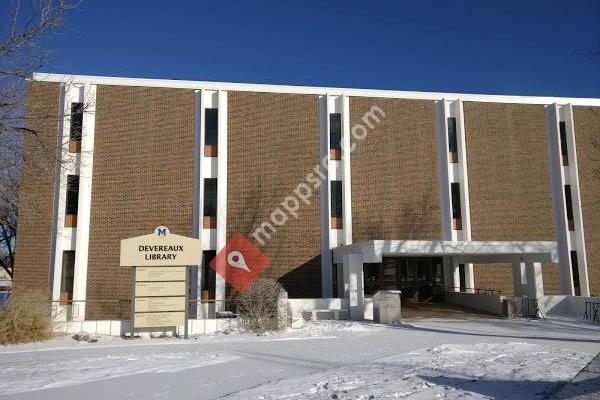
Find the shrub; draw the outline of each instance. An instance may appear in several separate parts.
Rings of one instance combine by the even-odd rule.
[[[44,292],[40,291],[18,291],[13,292],[8,300],[4,303],[0,309],[0,345],[23,343],[45,340],[51,337],[51,330],[48,299]]]
[[[285,312],[286,306],[282,307],[278,307],[279,299],[286,299],[287,295],[281,284],[274,280],[270,279],[260,278],[245,292],[236,294],[233,298],[233,304],[240,316],[239,320],[241,327],[256,333],[261,334],[269,330],[276,330],[281,328],[285,325],[287,317]]]

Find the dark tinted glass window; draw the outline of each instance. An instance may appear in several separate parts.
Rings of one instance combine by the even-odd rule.
[[[578,270],[578,261],[577,252],[573,250],[571,252],[570,250],[571,262],[573,279],[573,283],[575,287],[579,287],[580,286]]]
[[[567,217],[568,220],[573,220],[573,207],[572,202],[571,187],[570,185],[566,185],[564,186],[565,194],[565,201]]]
[[[208,178],[204,180],[204,216],[216,217],[217,213],[217,178]]]
[[[451,183],[452,209],[452,214],[453,218],[457,219],[461,219],[461,209],[460,192],[460,188],[459,183]]]
[[[337,113],[330,113],[330,149],[341,149],[341,114]]]
[[[342,217],[343,210],[342,203],[342,181],[331,181],[331,217]]]
[[[68,175],[67,180],[66,206],[66,214],[76,215],[78,210],[78,201],[79,179],[79,175]]]
[[[70,135],[70,139],[78,141],[81,140],[82,131],[83,113],[83,103],[71,103],[71,116]]]
[[[456,118],[452,117],[447,118],[448,124],[448,137],[449,151],[452,152],[457,152],[457,143],[456,122]]]
[[[459,277],[460,291],[464,291],[466,288],[466,284],[465,265],[463,264],[459,264]]]
[[[217,146],[218,142],[218,109],[211,108],[209,109],[205,109],[205,144],[210,145]]]
[[[212,261],[216,256],[216,251],[211,250],[209,251],[203,251],[202,277],[201,275],[202,286],[202,290],[209,290],[214,291],[215,289],[216,277],[215,272],[209,265],[210,261]]]
[[[562,120],[559,124],[560,130],[560,137],[561,155],[563,156],[567,156],[568,154],[567,142],[566,135],[566,123]]]
[[[61,292],[67,292],[72,293],[73,291],[74,271],[75,257],[75,251],[63,251],[62,265],[61,284]]]

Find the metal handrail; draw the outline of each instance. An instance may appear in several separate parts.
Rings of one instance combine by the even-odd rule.
[[[126,319],[130,318],[131,300],[125,299],[111,299],[107,300],[50,300],[50,314],[52,319],[56,319],[60,316],[65,317],[66,321],[72,321],[76,319],[84,318],[83,311],[90,308],[94,311],[101,314],[103,312],[113,315],[117,313],[119,319]],[[99,306],[99,310],[93,308]],[[105,310],[110,307],[110,310]]]
[[[585,301],[585,305],[584,320],[593,324],[600,324],[600,301]]]
[[[458,287],[448,287],[448,289],[458,289],[458,292],[463,293],[481,294],[494,295],[502,295],[503,292],[499,290],[491,289],[476,288]]]

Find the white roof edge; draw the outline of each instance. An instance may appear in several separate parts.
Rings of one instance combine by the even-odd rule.
[[[192,89],[202,89],[263,92],[324,95],[324,94],[369,97],[394,98],[429,100],[440,100],[444,99],[469,101],[526,104],[569,104],[583,106],[600,106],[600,99],[592,98],[580,98],[506,95],[471,94],[435,92],[404,91],[390,90],[341,88],[284,85],[218,82],[181,80],[118,77],[96,76],[63,74],[43,73],[33,73],[31,80],[37,81],[82,84],[116,85]]]

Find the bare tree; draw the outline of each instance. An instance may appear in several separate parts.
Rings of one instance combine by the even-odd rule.
[[[45,49],[42,42],[57,32],[62,23],[66,12],[76,7],[78,3],[68,0],[31,0],[27,1],[11,0],[4,0],[4,6],[12,6],[5,21],[0,21],[3,25],[8,27],[4,36],[0,38],[0,266],[12,277],[14,266],[14,249],[17,230],[17,208],[20,170],[24,138],[27,135],[36,138],[38,133],[25,124],[25,108],[26,80],[34,71],[39,70],[49,63],[50,55],[49,51]],[[27,118],[48,118],[48,115],[34,115],[30,112]]]
[[[19,182],[16,172],[14,173],[4,173],[0,174],[0,267],[6,271],[9,276],[13,277],[15,249],[15,243],[17,228],[17,203]]]
[[[9,27],[6,37],[2,38],[0,44],[0,135],[20,133],[25,132],[35,134],[24,126],[24,110],[25,80],[35,71],[49,64],[50,52],[42,47],[42,41],[55,33],[62,24],[65,13],[77,5],[66,0],[32,0],[24,7],[20,0],[12,0],[13,8],[6,23]]]

